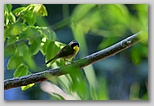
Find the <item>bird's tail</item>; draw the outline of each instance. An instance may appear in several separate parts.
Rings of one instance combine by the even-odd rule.
[[[52,58],[44,64],[46,64],[46,65],[57,58],[58,57],[54,57]]]

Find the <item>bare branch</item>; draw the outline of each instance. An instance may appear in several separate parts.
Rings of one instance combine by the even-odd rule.
[[[113,45],[105,49],[92,54],[81,59],[72,63],[73,64],[68,65],[58,68],[54,69],[46,70],[42,72],[31,74],[27,76],[19,77],[21,78],[16,78],[8,79],[4,81],[4,89],[6,90],[12,88],[23,86],[33,83],[39,82],[47,80],[51,78],[55,78],[55,77],[69,73],[69,71],[68,69],[72,67],[75,67],[80,69],[88,65],[100,60],[116,54],[130,47],[140,41],[142,39],[139,39],[141,35],[140,32],[138,33],[133,35]]]

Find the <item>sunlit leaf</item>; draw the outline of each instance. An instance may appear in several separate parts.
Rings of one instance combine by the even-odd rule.
[[[17,37],[17,35],[21,34],[23,29],[23,24],[19,23],[15,23],[13,24],[12,24],[6,27],[4,31],[4,34],[5,38],[10,37]]]
[[[4,24],[6,25],[10,24],[15,23],[16,19],[16,18],[12,12],[11,9],[12,11],[12,5],[10,4],[5,4],[4,7]]]
[[[23,86],[21,88],[22,90],[26,90],[34,86],[36,84],[33,83],[31,84],[27,84],[29,85]]]
[[[48,14],[45,6],[41,4],[35,4],[34,7],[33,12],[41,16],[47,16]]]
[[[13,25],[11,31],[11,35],[19,35],[22,31],[22,25],[19,23],[17,23]]]

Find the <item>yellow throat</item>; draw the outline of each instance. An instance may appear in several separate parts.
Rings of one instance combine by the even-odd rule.
[[[75,51],[75,56],[78,52],[79,50],[79,47],[78,46],[74,46],[73,48],[76,52]]]

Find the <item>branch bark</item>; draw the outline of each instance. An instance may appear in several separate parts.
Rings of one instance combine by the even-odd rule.
[[[15,78],[4,80],[4,89],[6,90],[12,88],[23,86],[33,83],[40,82],[47,80],[51,78],[54,78],[59,76],[62,75],[69,73],[69,69],[73,67],[80,69],[88,65],[100,60],[116,54],[130,47],[140,41],[141,36],[141,32],[139,32],[117,43],[105,49],[92,54],[70,64],[59,68],[46,70],[42,72],[31,74],[27,76],[24,76],[19,78]]]

